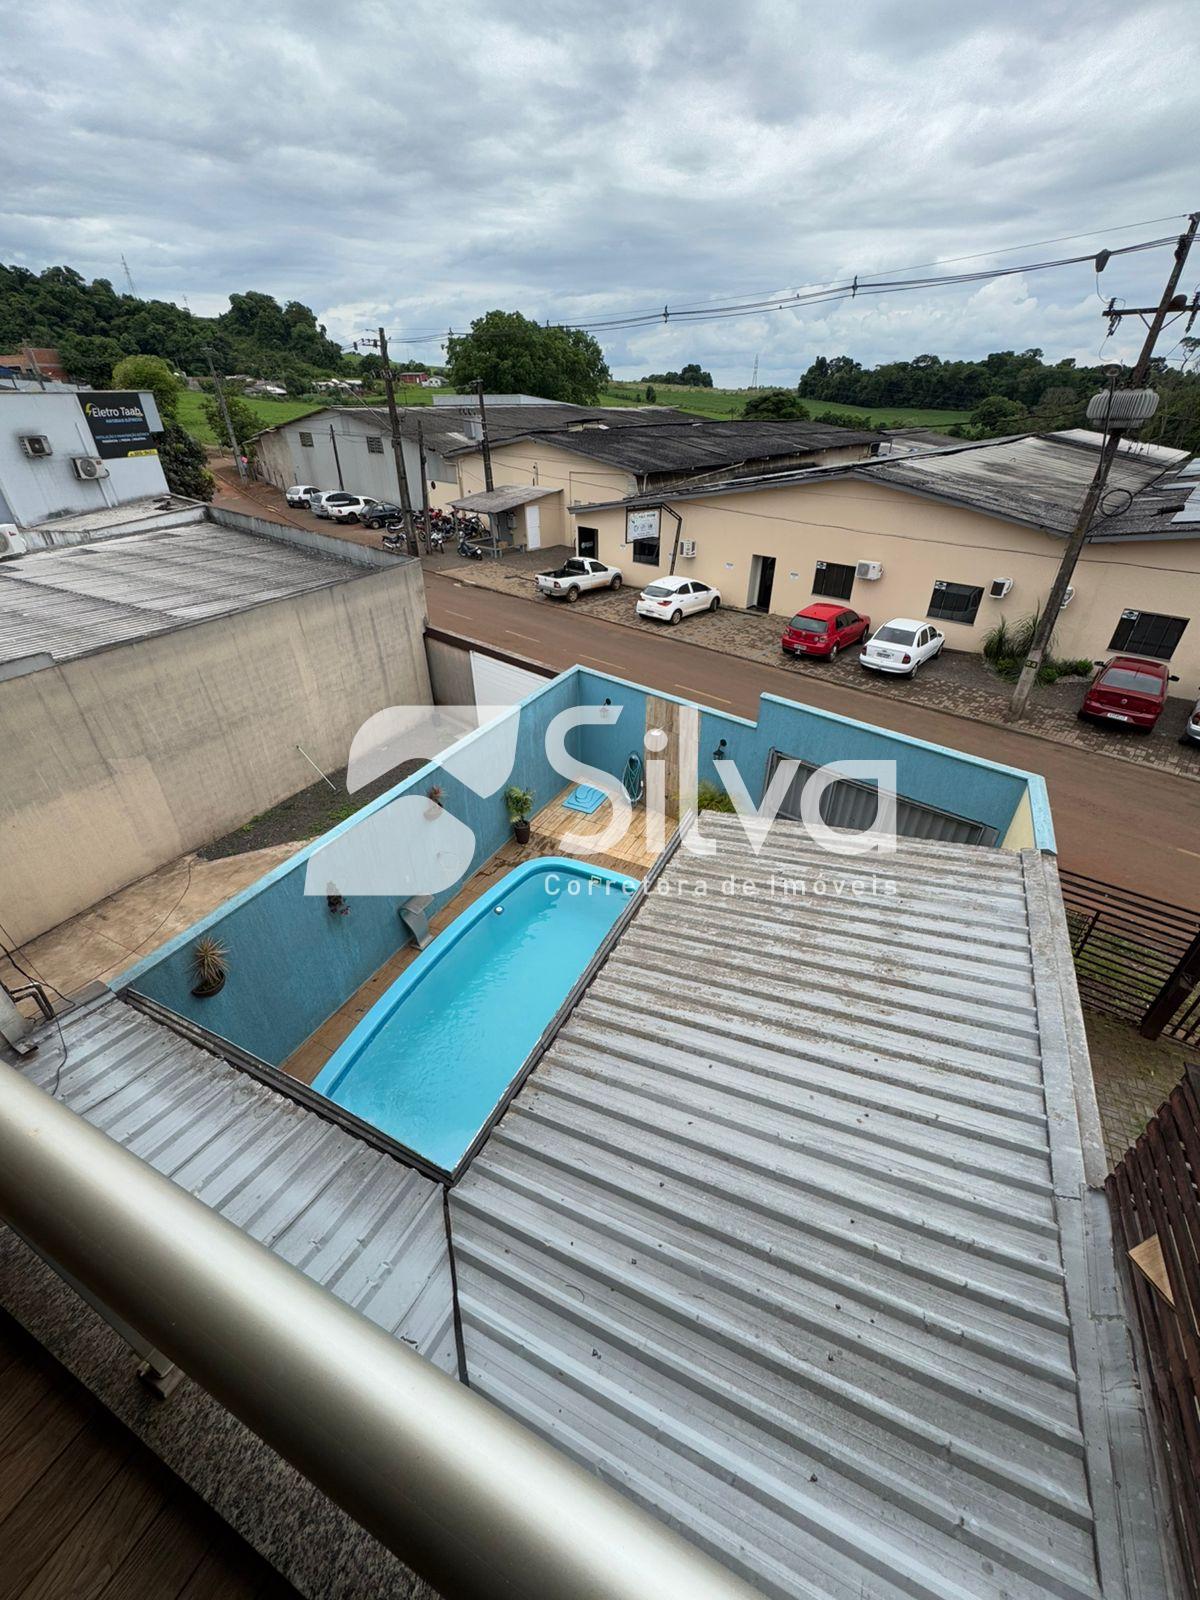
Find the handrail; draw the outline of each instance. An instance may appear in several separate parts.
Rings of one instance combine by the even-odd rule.
[[[753,1600],[756,1591],[497,1408],[423,1359],[9,1067],[0,1065],[0,1216],[75,1277],[449,1600]]]

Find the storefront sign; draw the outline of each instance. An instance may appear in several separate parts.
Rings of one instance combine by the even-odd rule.
[[[96,455],[104,459],[157,455],[148,419],[139,394],[135,392],[98,391],[79,393],[78,398],[94,442]]]

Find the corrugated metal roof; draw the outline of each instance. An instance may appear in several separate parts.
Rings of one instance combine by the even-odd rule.
[[[42,1049],[20,1069],[105,1133],[444,1370],[457,1375],[451,1284],[441,1186],[400,1164],[113,997],[61,1018],[65,1063],[55,1030],[46,1030]]]
[[[511,485],[477,492],[451,502],[454,508],[490,513],[497,513],[530,503],[560,491],[556,488]]]
[[[806,421],[762,420],[708,420],[696,417],[650,428],[584,426],[557,432],[541,430],[538,437],[545,443],[642,474],[716,469],[771,459],[786,460],[838,448],[878,445],[879,434]]]
[[[469,1382],[775,1596],[865,1597],[1094,1596],[1100,1592],[1096,1538],[1114,1540],[1112,1425],[1103,1408],[1133,1377],[1099,1379],[1090,1309],[1101,1297],[1081,1269],[1082,1169],[1047,869],[1038,854],[907,842],[884,862],[838,861],[778,823],[760,857],[752,856],[735,819],[704,818],[704,832],[722,843],[715,863],[679,854],[450,1199]],[[881,888],[860,898],[815,886],[874,876]],[[1162,1592],[1151,1556],[1139,1592]],[[723,894],[730,875],[756,893]]]
[[[227,615],[276,598],[320,588],[363,575],[358,565],[205,521],[61,548],[37,551],[0,563],[0,662],[44,652],[60,662],[106,646],[165,632],[184,624]]]

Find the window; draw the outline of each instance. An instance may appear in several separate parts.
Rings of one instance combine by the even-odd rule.
[[[381,436],[368,436],[367,441],[367,447],[368,453],[377,454],[383,454],[383,440]]]
[[[311,432],[307,432],[301,431],[298,436],[301,447],[313,449],[313,436]]]
[[[914,635],[912,631],[889,624],[879,628],[875,636],[875,642],[895,644],[909,646],[914,645]]]
[[[852,611],[846,611],[840,615],[837,620],[839,629],[845,629],[853,626],[860,620],[857,614]]]
[[[652,539],[638,539],[633,541],[632,548],[632,559],[634,563],[643,564],[658,565],[660,559],[658,538]]]
[[[1119,650],[1166,660],[1170,659],[1190,619],[1126,609],[1121,615],[1109,646],[1110,650]]]
[[[812,593],[833,599],[848,600],[851,594],[856,571],[855,566],[817,561],[812,589]]]
[[[936,580],[927,610],[927,616],[968,625],[974,624],[984,591],[981,587],[976,587],[940,580]]]
[[[1101,674],[1098,680],[1099,686],[1119,692],[1132,692],[1157,696],[1162,693],[1163,679],[1155,673],[1124,668],[1110,668]]]

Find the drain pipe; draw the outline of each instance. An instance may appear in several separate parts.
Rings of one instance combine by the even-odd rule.
[[[171,1360],[449,1600],[754,1600],[756,1591],[477,1394],[449,1377],[7,1066],[0,1065],[0,1216]]]

